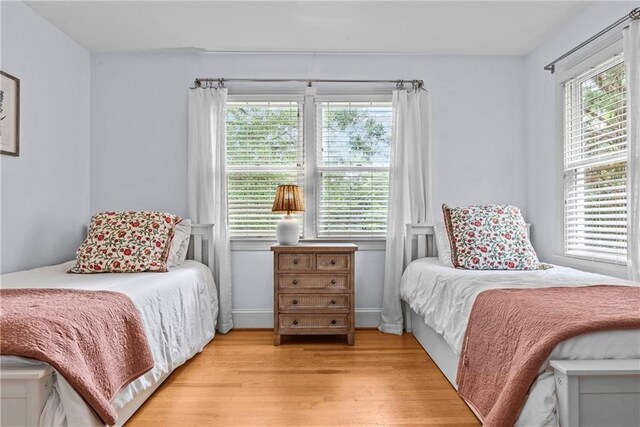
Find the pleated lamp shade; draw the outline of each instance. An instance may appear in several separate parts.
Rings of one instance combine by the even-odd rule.
[[[272,212],[277,213],[284,213],[286,214],[304,212],[304,205],[302,192],[299,186],[295,185],[280,185],[277,190],[272,208]]]

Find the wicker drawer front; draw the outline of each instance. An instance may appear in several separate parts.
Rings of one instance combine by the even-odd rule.
[[[346,254],[317,254],[317,270],[348,270],[350,267],[350,255]]]
[[[348,315],[332,314],[323,315],[309,314],[280,314],[279,319],[280,327],[287,329],[309,329],[346,328],[349,324]]]
[[[282,310],[302,310],[325,309],[344,310],[349,308],[349,295],[332,295],[322,294],[318,295],[308,294],[302,294],[298,295],[292,294],[281,294],[279,297],[279,308]]]
[[[313,274],[296,275],[292,274],[279,274],[279,287],[282,289],[333,289],[338,290],[342,289],[347,290],[349,287],[349,276],[347,275],[323,274],[325,275]]]
[[[314,267],[314,254],[289,254],[283,253],[278,256],[278,270],[312,270]]]

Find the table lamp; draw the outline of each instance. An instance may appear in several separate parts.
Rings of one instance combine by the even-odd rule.
[[[284,217],[277,225],[276,235],[279,244],[284,245],[293,245],[298,243],[300,231],[298,223],[290,214],[304,212],[304,205],[301,191],[299,186],[295,185],[279,185],[275,197],[272,209],[273,213],[286,213]]]

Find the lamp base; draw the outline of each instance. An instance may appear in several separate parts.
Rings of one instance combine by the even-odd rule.
[[[294,245],[298,243],[299,239],[299,226],[297,222],[293,217],[289,215],[285,215],[283,219],[277,224],[276,235],[278,243],[282,245]]]

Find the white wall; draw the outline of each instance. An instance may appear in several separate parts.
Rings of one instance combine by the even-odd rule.
[[[446,202],[452,205],[489,202],[517,204],[527,213],[526,199],[523,95],[524,66],[522,57],[471,57],[407,55],[234,54],[96,54],[92,55],[91,104],[91,213],[111,209],[159,209],[185,215],[187,210],[186,180],[187,90],[195,77],[282,77],[366,79],[422,78],[433,97],[434,187],[436,205]],[[271,253],[267,251],[236,251],[232,253],[236,325],[249,326],[259,321],[269,322],[272,303],[272,268]],[[359,313],[359,325],[376,325],[382,298],[384,251],[361,251],[357,253],[356,309]],[[229,85],[231,92],[239,86]],[[251,86],[263,90],[266,86]]]
[[[1,69],[19,78],[21,84],[20,157],[0,156],[1,180],[1,272],[7,272],[50,264],[72,259],[83,237],[83,226],[89,219],[90,82],[91,54],[23,3],[1,2]]]
[[[560,264],[569,265],[592,271],[626,277],[626,271],[622,268],[603,263],[581,262],[560,255],[562,233],[561,216],[563,200],[560,183],[562,178],[559,169],[561,162],[561,141],[558,136],[560,113],[557,109],[556,98],[557,81],[555,75],[542,69],[546,64],[628,13],[635,7],[640,6],[640,1],[624,2],[595,3],[589,6],[533,51],[525,59],[525,77],[526,89],[525,100],[527,147],[526,154],[527,199],[526,203],[529,219],[532,223],[532,239],[541,259]],[[566,61],[575,60],[576,55]]]
[[[171,210],[179,214],[186,214],[186,184],[187,90],[194,78],[202,76],[354,78],[392,79],[401,76],[424,79],[426,86],[432,94],[433,116],[435,202],[457,204],[480,202],[498,202],[513,203],[525,208],[525,193],[523,129],[523,62],[521,57],[460,57],[404,55],[222,54],[187,55],[172,54],[93,54],[92,59],[92,98],[91,211],[137,207]]]

